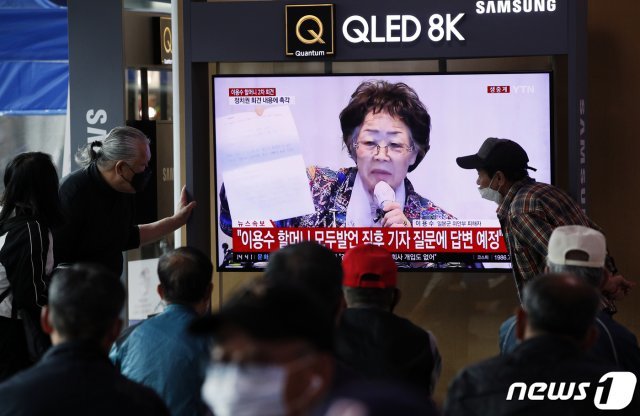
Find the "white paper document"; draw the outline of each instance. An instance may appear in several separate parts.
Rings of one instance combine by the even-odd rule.
[[[314,208],[296,126],[288,106],[267,108],[260,116],[255,112],[243,112],[216,119],[216,144],[222,166],[225,189],[233,221],[248,221],[269,219],[280,220],[313,213]]]
[[[159,259],[155,259],[141,260],[128,262],[128,317],[130,321],[134,321],[146,319],[150,315],[156,314],[163,311],[164,306],[157,291],[159,280],[157,273],[157,267]]]

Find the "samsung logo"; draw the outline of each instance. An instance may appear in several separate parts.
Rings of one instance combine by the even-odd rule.
[[[556,0],[490,0],[486,1],[476,1],[476,14],[500,14],[523,13],[546,12],[554,12],[556,9]]]

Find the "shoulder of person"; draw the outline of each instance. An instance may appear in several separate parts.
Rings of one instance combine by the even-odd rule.
[[[335,171],[331,169],[326,167],[321,167],[313,165],[307,167],[307,175],[310,181],[330,182],[334,182],[338,180],[343,176],[348,175],[353,168],[342,168]]]
[[[34,235],[34,233],[42,233],[43,235],[48,233],[49,229],[45,224],[31,217],[19,216],[14,216],[3,222],[0,226],[0,236],[11,233],[11,237],[10,240],[15,242],[20,238],[26,238],[30,235]]]
[[[405,211],[410,219],[455,219],[455,216],[454,216],[438,206],[428,199],[423,197],[414,191],[412,191],[407,193],[407,199],[405,205]]]
[[[89,174],[88,167],[86,168],[82,168],[70,173],[62,179],[60,186],[60,191],[61,195],[65,195],[69,196],[74,195],[80,191],[84,188],[91,185],[91,179]]]

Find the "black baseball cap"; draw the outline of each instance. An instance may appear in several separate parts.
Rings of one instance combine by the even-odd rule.
[[[301,286],[269,282],[262,279],[257,279],[235,293],[222,307],[219,312],[196,320],[190,327],[192,334],[212,335],[214,339],[228,329],[237,329],[258,340],[272,341],[283,340],[302,340],[307,342],[319,351],[332,351],[334,326],[333,317],[328,314],[318,298]]]
[[[491,137],[485,140],[476,154],[456,158],[457,165],[465,169],[486,169],[488,168],[497,170],[506,169],[525,169],[536,170],[535,168],[528,166],[529,159],[525,150],[517,143],[508,139],[502,139]]]

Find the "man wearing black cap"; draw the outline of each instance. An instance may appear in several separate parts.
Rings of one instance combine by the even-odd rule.
[[[545,270],[548,240],[554,228],[563,225],[581,225],[597,229],[601,229],[587,217],[582,210],[566,192],[552,185],[537,182],[529,176],[528,170],[536,170],[528,165],[529,159],[524,149],[517,143],[507,139],[487,138],[476,154],[456,158],[457,165],[465,169],[476,169],[478,173],[477,183],[482,197],[498,204],[497,215],[500,222],[507,247],[510,253],[514,276],[519,297],[526,282]],[[607,264],[610,277],[605,287],[610,299],[623,296],[632,284],[618,274],[611,259]]]

